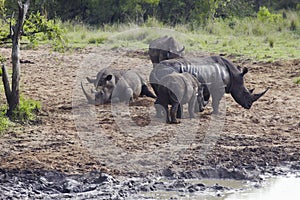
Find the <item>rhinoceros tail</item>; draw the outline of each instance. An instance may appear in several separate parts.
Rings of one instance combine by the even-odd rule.
[[[143,84],[145,85],[142,85],[141,95],[144,95],[148,97],[155,98],[156,98],[156,95],[152,93],[149,89],[147,85]]]

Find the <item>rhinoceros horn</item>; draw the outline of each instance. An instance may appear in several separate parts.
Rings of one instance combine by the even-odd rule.
[[[252,102],[255,102],[256,101],[266,93],[269,89],[268,87],[264,92],[256,94],[252,94],[251,96],[252,98]],[[253,93],[254,88],[252,91]]]
[[[92,95],[88,94],[84,88],[82,82],[81,83],[81,87],[83,91],[83,92],[86,97],[88,101],[88,103],[93,104],[95,104],[95,98],[92,97]]]

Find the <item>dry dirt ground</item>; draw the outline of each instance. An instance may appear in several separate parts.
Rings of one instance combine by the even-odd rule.
[[[114,116],[111,105],[97,106],[87,105],[78,82],[83,81],[86,88],[90,87],[84,78],[85,72],[89,70],[90,76],[98,71],[96,63],[90,65],[100,54],[102,65],[109,63],[115,68],[135,69],[143,74],[147,78],[151,70],[152,64],[144,51],[131,51],[122,49],[110,50],[93,47],[60,54],[43,47],[38,50],[21,50],[21,59],[31,61],[21,65],[21,90],[23,95],[42,102],[42,106],[37,123],[16,127],[0,134],[0,169],[33,169],[54,170],[70,173],[81,173],[93,170],[102,170],[110,174],[125,174],[148,172],[164,169],[164,173],[170,173],[174,170],[184,171],[198,169],[205,167],[224,167],[234,169],[250,169],[263,168],[267,166],[278,166],[290,162],[296,163],[294,167],[300,167],[300,85],[293,82],[296,77],[300,77],[300,59],[270,63],[254,63],[248,60],[239,60],[234,63],[249,67],[249,72],[246,76],[245,81],[248,88],[255,87],[258,92],[270,86],[269,91],[248,110],[244,109],[236,103],[230,95],[225,95],[226,105],[226,114],[222,117],[215,117],[210,114],[212,110],[209,104],[203,113],[198,113],[196,119],[181,119],[182,123],[178,125],[168,125],[158,119],[153,118],[153,99],[144,97],[139,98],[130,107],[129,115],[121,111]],[[0,53],[9,59],[11,49],[1,48]],[[0,103],[4,103],[4,92],[0,93]],[[10,59],[5,64],[10,67]],[[221,128],[214,131],[215,126]],[[124,116],[124,120],[117,117]],[[74,95],[74,91],[80,92]],[[148,162],[143,163],[143,159]]]

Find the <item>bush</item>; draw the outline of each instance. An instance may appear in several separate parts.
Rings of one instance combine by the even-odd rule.
[[[16,122],[23,123],[34,121],[37,119],[37,115],[41,108],[41,106],[40,102],[30,99],[26,99],[21,96],[20,99],[20,103],[17,109],[15,111],[14,109],[13,115],[11,119]]]
[[[90,38],[88,41],[89,44],[100,44],[104,43],[104,41],[108,38],[104,37],[98,37],[96,38]]]
[[[11,123],[8,118],[8,117],[5,116],[6,110],[5,106],[1,106],[3,107],[0,107],[0,133],[8,128]]]
[[[9,121],[8,117],[4,116],[5,115],[0,114],[0,133],[8,128],[11,122]]]
[[[300,84],[300,77],[298,78],[294,81],[296,84]]]
[[[281,22],[283,20],[283,16],[280,14],[274,14],[270,13],[270,11],[264,6],[260,7],[260,8],[257,14],[258,21],[259,20],[265,22]]]

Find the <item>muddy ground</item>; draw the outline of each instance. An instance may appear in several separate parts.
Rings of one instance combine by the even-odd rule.
[[[294,79],[300,76],[300,60],[280,61],[270,63],[256,62],[246,59],[237,59],[231,56],[227,57],[235,63],[250,68],[245,81],[248,88],[254,88],[258,92],[270,86],[270,90],[247,111],[237,104],[229,94],[224,96],[226,106],[221,117],[211,116],[211,109],[210,103],[203,113],[198,113],[196,119],[183,118],[180,125],[168,125],[154,117],[153,99],[145,97],[139,98],[129,108],[129,114],[114,108],[109,105],[95,107],[87,105],[79,84],[82,80],[87,89],[92,87],[86,82],[85,76],[94,74],[103,66],[110,65],[116,68],[134,69],[140,72],[147,79],[152,65],[145,51],[141,50],[134,51],[123,49],[111,50],[95,47],[71,51],[64,54],[53,52],[46,47],[42,47],[38,50],[21,50],[21,57],[23,61],[30,61],[21,65],[21,89],[24,96],[40,101],[43,105],[37,121],[27,125],[19,126],[0,134],[0,169],[3,174],[10,172],[14,173],[24,171],[44,173],[48,172],[68,174],[82,174],[94,171],[100,171],[116,177],[120,175],[127,177],[152,175],[156,176],[194,178],[205,177],[247,179],[266,172],[275,174],[279,173],[277,167],[287,165],[294,169],[300,169],[300,85],[294,84]],[[6,65],[10,66],[10,49],[0,48],[0,54],[8,58]],[[1,104],[5,102],[4,93],[0,92]],[[195,52],[191,56],[203,56],[203,53]]]

